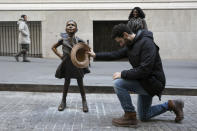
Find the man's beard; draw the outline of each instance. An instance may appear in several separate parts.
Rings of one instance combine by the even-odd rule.
[[[129,46],[133,44],[133,41],[126,39],[125,40],[125,46]]]
[[[128,45],[133,42],[127,39],[124,39],[125,43],[125,45]]]

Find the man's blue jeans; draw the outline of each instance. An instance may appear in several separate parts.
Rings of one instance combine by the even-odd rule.
[[[168,102],[166,102],[162,104],[151,106],[152,104],[152,96],[149,95],[143,88],[137,80],[128,80],[120,79],[116,79],[112,82],[114,82],[114,89],[118,97],[122,107],[125,112],[136,112],[135,109],[135,108],[132,103],[131,97],[129,91],[137,93],[135,94],[139,94],[138,97],[137,106],[139,117],[140,120],[144,121],[148,120],[153,117],[163,113],[167,111],[168,109]]]

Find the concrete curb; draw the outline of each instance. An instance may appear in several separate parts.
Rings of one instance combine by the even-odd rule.
[[[5,84],[1,83],[0,86],[0,91],[16,91],[33,92],[62,92],[63,85],[54,85],[30,84]],[[188,87],[176,88],[168,86],[166,86],[165,91],[164,89],[163,95],[176,95],[193,96],[197,96],[197,88],[190,88]],[[112,86],[85,86],[86,92],[89,93],[114,93],[114,90]],[[71,85],[69,89],[69,93],[70,92],[74,93],[79,92],[78,86],[74,85]]]

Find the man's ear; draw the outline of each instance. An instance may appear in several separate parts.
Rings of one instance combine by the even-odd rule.
[[[128,38],[129,34],[127,32],[123,32],[123,38]]]

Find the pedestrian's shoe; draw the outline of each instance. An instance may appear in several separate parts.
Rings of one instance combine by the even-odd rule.
[[[29,62],[31,61],[27,59],[26,54],[24,54],[23,57],[23,62]]]
[[[88,112],[88,108],[86,100],[83,100],[82,102],[83,108],[83,112]]]
[[[19,56],[23,53],[21,51],[14,56],[17,62],[19,62]]]
[[[58,111],[63,111],[64,110],[66,106],[66,102],[64,102],[62,101],[58,108]]]
[[[17,55],[14,56],[17,62],[19,62],[19,59]]]
[[[31,61],[27,59],[27,54],[25,53],[27,52],[23,53],[23,62],[29,62]]]
[[[112,124],[116,126],[125,127],[135,127],[136,129],[138,122],[136,116],[136,112],[125,112],[125,113],[122,117],[118,118],[116,118],[112,119]]]
[[[184,119],[184,115],[183,111],[184,103],[182,100],[169,100],[168,103],[168,107],[170,111],[173,111],[176,115],[175,122],[179,123],[180,122]]]
[[[30,60],[26,59],[24,59],[23,62],[30,62]]]

